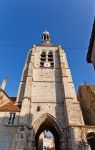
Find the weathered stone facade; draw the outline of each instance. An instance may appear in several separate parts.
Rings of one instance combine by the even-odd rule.
[[[13,109],[15,106],[15,116],[13,110],[8,111],[7,113],[13,112],[12,113],[9,120],[11,124],[8,124],[8,120],[6,124],[2,122],[0,128],[5,135],[8,133],[3,130],[7,129],[9,135],[13,135],[12,141],[10,140],[12,148],[10,146],[9,150],[33,150],[38,149],[38,143],[39,135],[46,129],[51,131],[54,136],[55,140],[55,146],[56,150],[88,150],[88,146],[86,137],[87,131],[85,127],[79,101],[77,99],[74,87],[74,84],[72,80],[72,76],[70,71],[65,53],[61,46],[55,46],[51,43],[49,33],[44,31],[43,36],[43,40],[42,44],[38,45],[33,45],[28,54],[27,59],[23,71],[19,87],[17,98],[14,104]],[[5,115],[6,111],[2,110],[0,114],[4,113]],[[21,108],[20,111],[16,108],[17,107]],[[11,129],[12,134],[9,133]]]
[[[78,125],[84,125],[84,123],[79,103],[77,100],[73,82],[72,78],[64,50],[59,46],[54,46],[47,44],[44,40],[44,44],[38,45],[34,45],[32,49],[29,51],[23,72],[21,80],[18,94],[17,99],[17,103],[21,103],[22,104],[19,122],[19,124],[23,125],[23,124],[32,129],[34,133],[32,137],[32,143],[35,143],[35,136],[39,130],[50,128],[49,125],[50,123],[52,126],[52,130],[55,130],[60,138],[59,139],[60,144],[60,149],[80,149],[81,145],[84,147],[82,142],[81,135],[81,131],[79,127],[78,129]],[[51,66],[51,61],[49,61],[48,56],[49,53],[52,53],[53,59],[53,66]],[[41,55],[44,51],[43,59],[44,60],[41,60]],[[36,145],[33,145],[32,149],[34,149]],[[84,139],[85,141],[86,143],[86,139]],[[44,66],[43,64],[44,61]],[[41,126],[43,125],[44,127]],[[42,65],[41,62],[42,61]]]

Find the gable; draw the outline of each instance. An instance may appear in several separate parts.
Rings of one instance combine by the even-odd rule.
[[[0,90],[0,107],[6,104],[7,103],[12,101],[5,92],[1,89]]]

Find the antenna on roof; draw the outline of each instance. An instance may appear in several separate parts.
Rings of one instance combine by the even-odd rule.
[[[5,90],[6,85],[7,81],[7,77],[5,77],[2,82],[0,88],[1,86],[1,89]]]

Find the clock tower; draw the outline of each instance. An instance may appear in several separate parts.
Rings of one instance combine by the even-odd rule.
[[[55,141],[55,150],[78,150],[87,149],[86,138],[81,129],[81,126],[84,126],[84,123],[79,103],[76,96],[74,85],[65,52],[60,45],[58,46],[53,45],[50,38],[50,33],[46,30],[42,35],[42,43],[38,45],[33,45],[33,47],[29,50],[26,61],[23,71],[19,87],[18,94],[16,102],[21,108],[17,131],[17,135],[15,147],[15,150],[25,150],[23,149],[30,150],[38,150],[38,142],[40,134],[45,130],[49,130],[53,134]]]

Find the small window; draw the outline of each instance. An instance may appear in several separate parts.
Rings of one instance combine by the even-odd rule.
[[[41,107],[39,106],[37,106],[37,111],[38,113],[41,109]]]
[[[51,67],[54,67],[54,63],[51,63]]]
[[[10,113],[10,116],[8,122],[9,125],[14,124],[15,114],[16,113]]]

